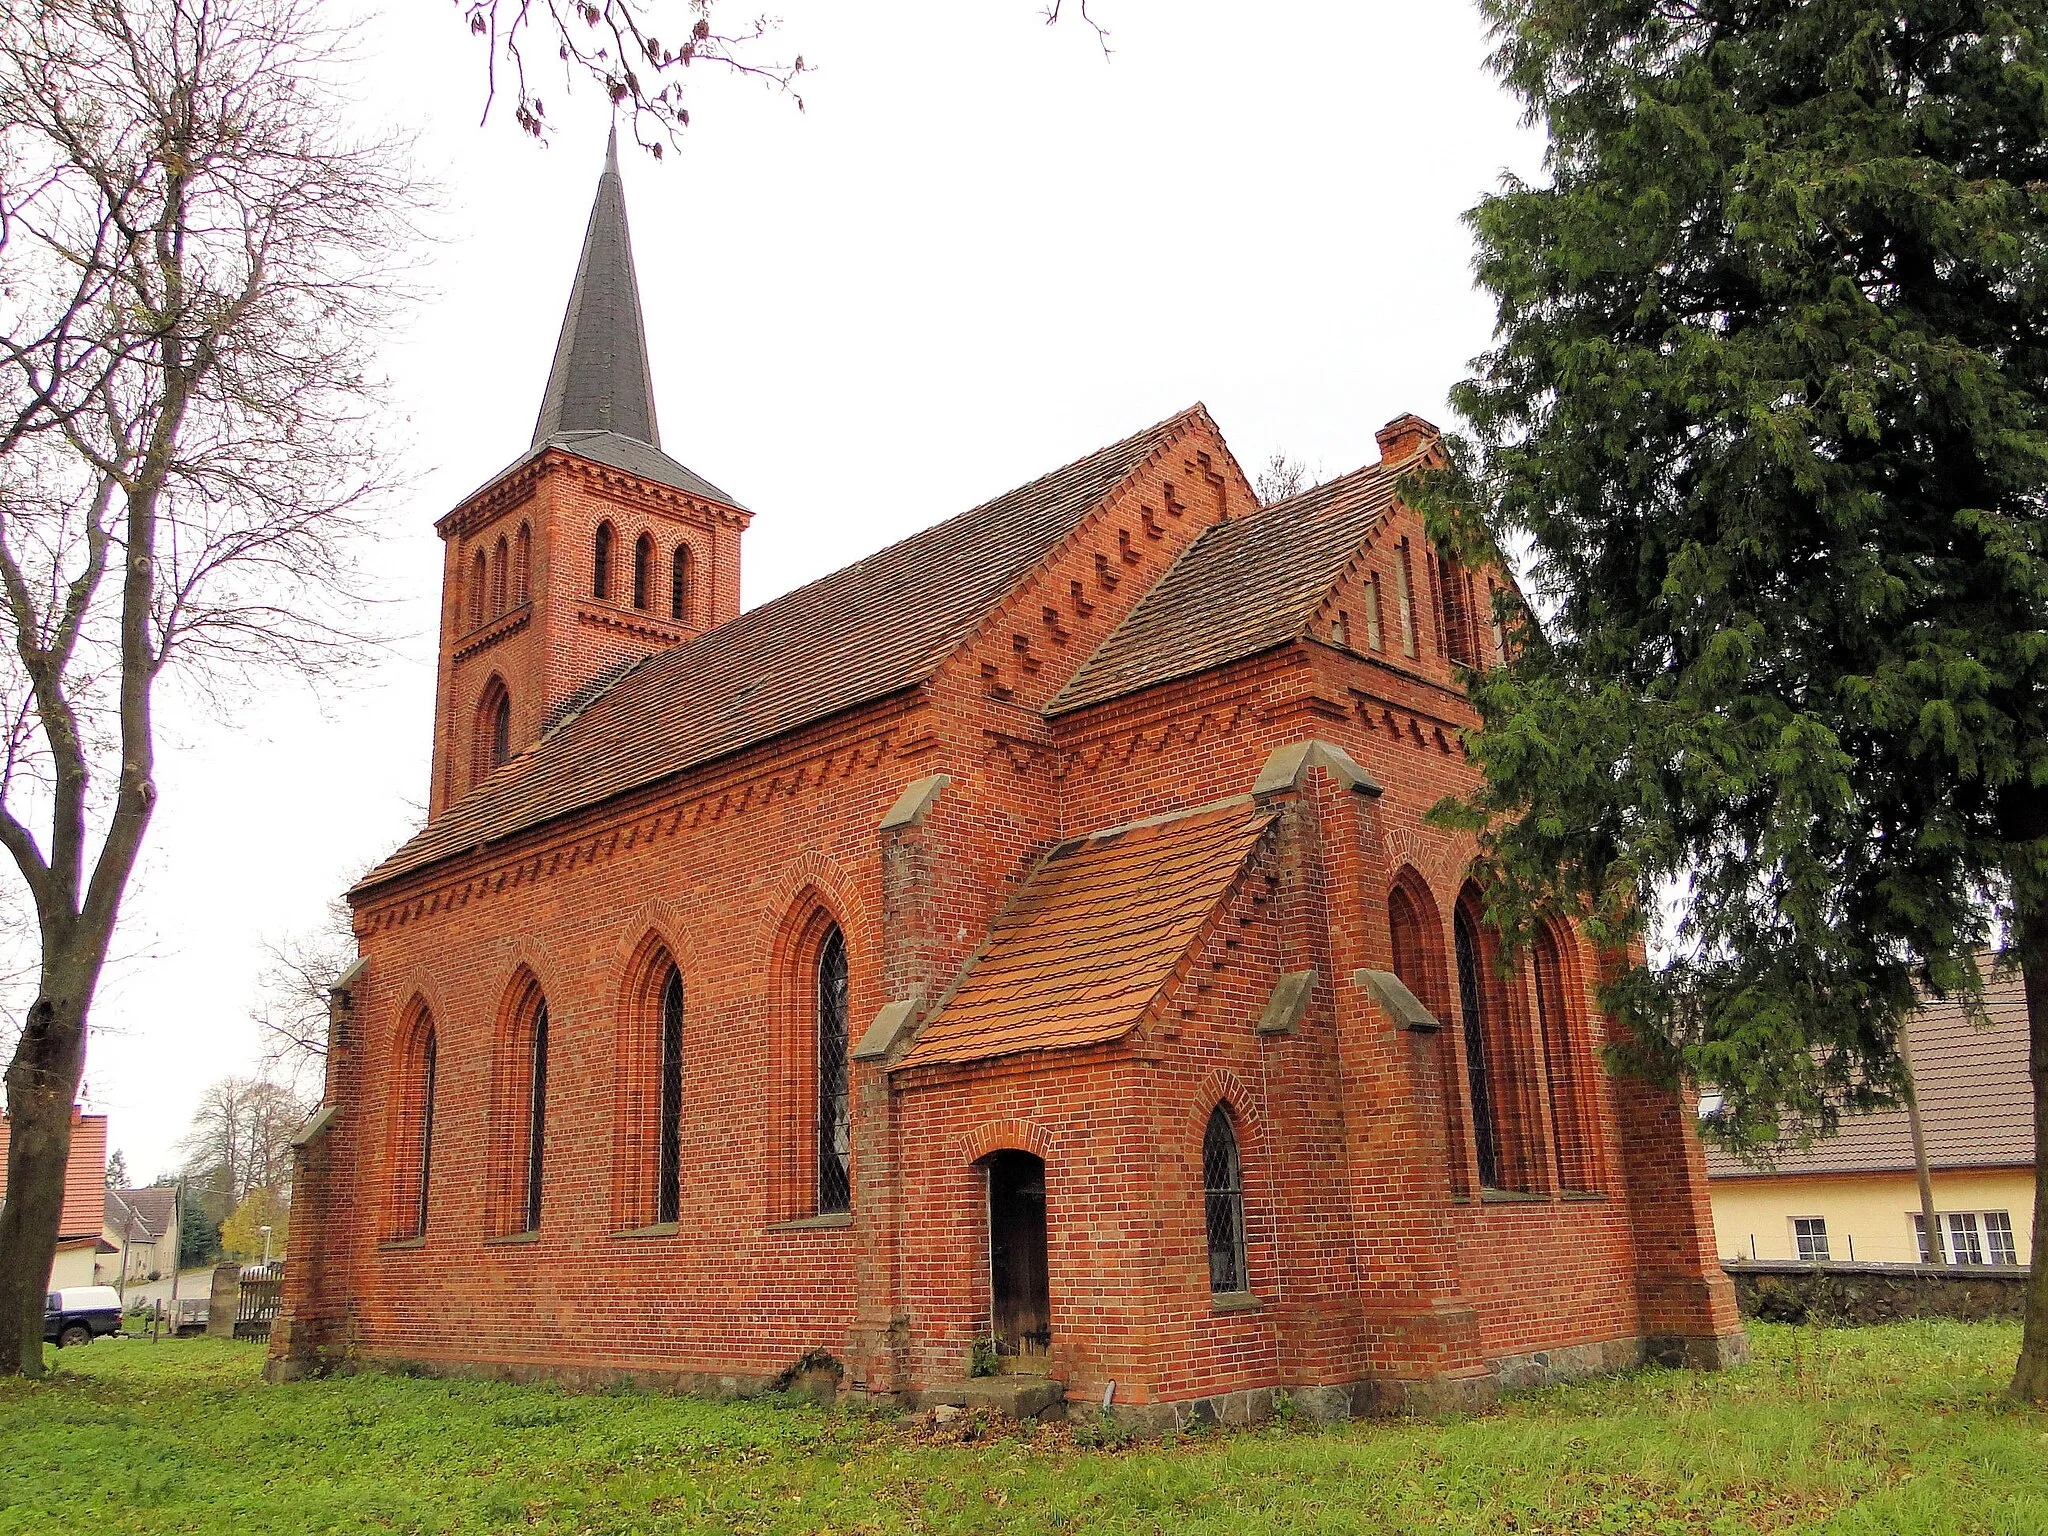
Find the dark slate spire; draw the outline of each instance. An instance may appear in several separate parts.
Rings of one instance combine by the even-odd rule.
[[[591,431],[612,432],[658,448],[659,443],[643,321],[632,259],[614,126],[607,146],[606,157],[533,440],[535,447],[560,434]]]

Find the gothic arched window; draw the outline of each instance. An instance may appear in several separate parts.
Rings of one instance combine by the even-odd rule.
[[[523,605],[530,601],[531,568],[531,529],[529,524],[522,522],[516,534],[513,570],[513,601],[515,606]]]
[[[1538,1029],[1545,1065],[1559,1178],[1563,1188],[1576,1191],[1593,1191],[1598,1183],[1587,1096],[1581,1079],[1565,985],[1563,957],[1555,934],[1548,927],[1538,931],[1531,952]]]
[[[1484,990],[1478,937],[1472,918],[1461,903],[1454,916],[1454,940],[1474,1143],[1482,1188],[1502,1188],[1502,1164],[1488,1057]]]
[[[482,623],[485,615],[487,580],[487,562],[485,553],[480,547],[474,554],[468,594],[468,611],[469,621],[473,627]]]
[[[689,619],[690,583],[690,553],[687,545],[678,545],[672,555],[670,606],[671,619],[679,623],[687,623]]]
[[[420,1122],[414,1235],[424,1237],[428,1223],[437,1067],[437,1033],[429,1023],[421,1050],[417,1087]]]
[[[542,998],[536,1003],[530,1028],[524,1180],[521,1210],[523,1231],[538,1231],[541,1222],[545,1158],[545,1134],[549,1033],[548,1007]]]
[[[593,552],[593,594],[596,599],[608,602],[610,598],[612,551],[614,532],[609,521],[600,523],[595,534]]]
[[[848,1086],[848,963],[846,946],[840,929],[836,925],[828,930],[818,950],[816,1029],[817,1053],[817,1096],[816,1119],[817,1162],[816,1207],[820,1214],[850,1210],[850,1107]]]
[[[655,1222],[672,1225],[680,1220],[680,1161],[684,992],[680,972],[671,967],[661,997],[658,1087],[659,1112],[657,1149]]]
[[[1219,1103],[1209,1116],[1203,1143],[1203,1169],[1209,1274],[1212,1292],[1220,1295],[1248,1290],[1241,1169],[1237,1138],[1227,1108]]]
[[[497,541],[494,549],[491,574],[491,606],[493,617],[501,615],[507,610],[508,576],[508,541],[502,534]]]
[[[485,684],[476,706],[471,756],[470,782],[473,786],[508,761],[512,754],[511,697],[501,677],[494,674]]]
[[[511,708],[509,694],[500,690],[492,716],[491,731],[491,764],[494,769],[505,764],[511,756]]]
[[[632,571],[632,605],[635,609],[644,611],[649,607],[650,597],[649,592],[654,546],[651,536],[643,533],[635,543]]]

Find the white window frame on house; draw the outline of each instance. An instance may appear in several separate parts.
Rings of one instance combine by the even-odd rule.
[[[1801,1262],[1831,1262],[1831,1253],[1826,1221],[1822,1215],[1792,1217],[1790,1221],[1795,1256]]]
[[[2019,1263],[2009,1210],[1980,1210],[1976,1211],[1936,1211],[1936,1221],[1941,1234],[1945,1259],[1948,1264],[1984,1267],[2007,1267]],[[1908,1220],[1922,1264],[1933,1261],[1925,1235],[1922,1212],[1908,1212]]]

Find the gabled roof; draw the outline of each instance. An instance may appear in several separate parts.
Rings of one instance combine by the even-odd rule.
[[[150,1187],[137,1189],[107,1191],[105,1198],[105,1226],[131,1242],[153,1242],[167,1235],[173,1223],[177,1194],[174,1188]]]
[[[2023,985],[2020,977],[1990,975],[1991,956],[1984,954],[1986,1028],[1973,1023],[1958,1001],[1930,1000],[1911,1016],[1906,1031],[1931,1169],[2033,1166],[2032,1092],[2028,1073],[2028,1020]],[[1709,1143],[1706,1162],[1714,1179],[1865,1172],[1913,1172],[1915,1164],[1906,1112],[1902,1109],[1844,1117],[1838,1135],[1804,1150],[1787,1150],[1768,1168],[1748,1164]]]
[[[358,883],[359,891],[670,776],[855,706],[880,699],[924,681],[1018,582],[1151,457],[1208,417],[1199,405],[1011,492],[912,536],[633,666],[593,700],[447,810]]]
[[[1135,1028],[1235,881],[1276,816],[1247,800],[1069,840],[1051,851],[996,920],[988,944],[953,993],[922,1029],[900,1066],[968,1062],[1027,1051],[1083,1046],[1118,1040]]]
[[[1253,514],[1207,528],[1086,662],[1050,706],[1049,713],[1068,712],[1256,654],[1298,638],[1393,499],[1395,485],[1409,463],[1383,460]]]

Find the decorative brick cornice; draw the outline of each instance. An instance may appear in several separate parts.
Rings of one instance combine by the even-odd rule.
[[[460,662],[491,647],[503,639],[525,628],[531,620],[532,608],[528,602],[474,629],[457,643],[451,653],[451,661]]]
[[[668,643],[677,644],[692,637],[695,631],[683,625],[657,620],[637,610],[623,609],[586,600],[576,606],[576,618],[582,622]]]
[[[571,473],[611,499],[638,510],[685,516],[704,523],[721,522],[743,531],[751,522],[753,514],[589,460],[558,447],[552,447],[479,490],[436,523],[436,530],[443,539],[466,538],[533,496],[540,482],[552,472]]]

